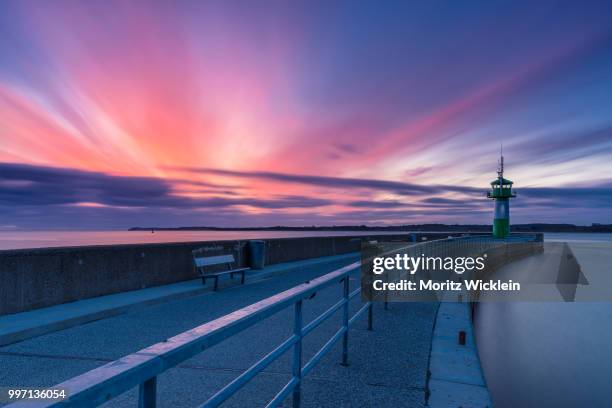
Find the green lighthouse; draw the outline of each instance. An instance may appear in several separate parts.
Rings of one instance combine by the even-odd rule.
[[[509,199],[517,196],[512,190],[513,181],[503,178],[504,164],[503,152],[500,156],[498,171],[498,178],[491,182],[491,191],[487,192],[487,197],[495,200],[495,205],[493,227],[493,238],[505,238],[510,234],[509,211]]]

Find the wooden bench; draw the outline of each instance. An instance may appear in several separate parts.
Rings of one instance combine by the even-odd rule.
[[[241,274],[241,284],[243,284],[245,280],[245,272],[251,269],[247,267],[241,268],[234,268],[235,260],[232,254],[227,255],[211,256],[207,257],[201,256],[201,251],[195,250],[191,253],[193,253],[195,269],[199,272],[202,279],[202,284],[206,284],[206,280],[210,278],[214,279],[214,291],[218,290],[218,280],[219,276],[229,274],[233,280],[234,274]],[[223,271],[208,273],[205,271],[210,267],[216,265],[222,265],[225,264],[228,269]]]

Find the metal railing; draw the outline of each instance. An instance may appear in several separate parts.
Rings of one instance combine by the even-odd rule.
[[[292,393],[294,407],[300,407],[302,380],[341,338],[342,342],[341,365],[348,365],[348,343],[349,327],[367,311],[368,317],[368,330],[372,330],[373,317],[371,301],[363,304],[353,316],[349,318],[349,301],[360,293],[360,286],[349,292],[349,274],[361,266],[359,261],[238,310],[132,354],[73,378],[54,387],[67,390],[68,400],[44,403],[38,407],[93,407],[102,404],[135,387],[139,386],[139,407],[148,408],[157,406],[157,376],[217,344],[290,306],[294,305],[293,334],[287,339],[207,400],[201,407],[217,407],[229,398],[289,349],[293,347],[292,378],[266,406],[275,408]],[[341,308],[342,310],[342,326],[307,363],[302,364],[302,339]],[[303,322],[302,305],[304,300],[309,298],[318,291],[338,283],[343,283],[342,299],[307,324]],[[31,407],[31,403],[15,403],[11,407]]]

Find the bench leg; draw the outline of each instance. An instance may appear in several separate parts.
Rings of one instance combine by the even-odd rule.
[[[218,287],[218,276],[213,277],[215,278],[214,285],[214,289],[212,290],[217,291]]]
[[[233,279],[234,277],[234,273],[230,273],[230,278]]]
[[[242,271],[241,280],[241,284],[244,284],[245,280],[245,271]]]
[[[202,284],[205,285],[206,283],[206,277],[202,276]]]

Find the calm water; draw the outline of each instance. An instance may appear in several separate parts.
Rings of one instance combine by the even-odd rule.
[[[475,330],[482,367],[496,408],[525,407],[547,408],[612,407],[612,388],[609,383],[612,376],[612,303],[579,301],[567,303],[561,302],[480,303],[476,313]],[[612,234],[547,234],[546,240],[568,242],[590,284],[590,289],[610,294],[612,285]],[[580,294],[588,289],[578,287],[576,294],[577,301],[581,299]]]
[[[179,242],[215,240],[222,240],[268,238],[310,237],[321,236],[401,234],[406,234],[405,231],[358,232],[354,231],[157,231],[153,233],[148,231],[5,231],[0,231],[0,249],[42,248],[47,247],[100,245],[148,243]],[[545,237],[546,241],[587,241],[592,242],[604,240],[612,242],[612,234],[596,234],[586,233],[582,234],[546,233]]]
[[[378,232],[332,231],[157,231],[153,234],[149,231],[0,231],[0,249],[42,248],[49,247],[99,245],[147,243],[182,242],[195,241],[270,238],[310,237],[324,236],[396,234],[406,234],[406,232],[394,232],[390,231]]]
[[[550,242],[567,242],[571,243],[602,242],[612,242],[612,233],[544,233],[545,241]]]

